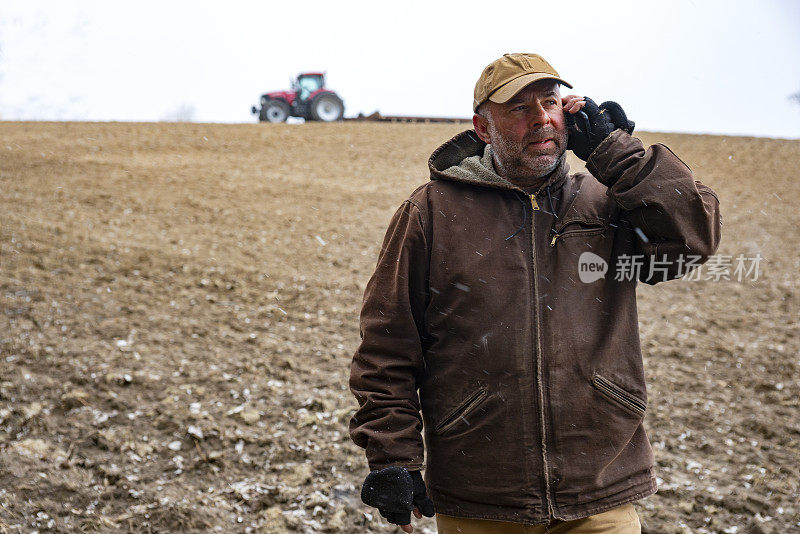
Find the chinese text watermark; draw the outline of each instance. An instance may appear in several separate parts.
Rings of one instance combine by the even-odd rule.
[[[663,281],[677,279],[688,281],[758,281],[763,258],[759,253],[754,256],[738,255],[711,255],[703,262],[704,257],[697,255],[681,255],[671,259],[664,255],[658,256],[634,255],[619,255],[614,272],[614,281],[630,281],[644,279],[652,281]],[[591,252],[583,252],[579,258],[578,271],[580,280],[585,283],[591,283],[605,277],[609,270],[608,261]]]

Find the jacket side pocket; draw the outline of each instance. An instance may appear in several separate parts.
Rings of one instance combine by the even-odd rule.
[[[449,412],[438,422],[434,428],[435,432],[440,434],[445,432],[453,427],[469,413],[473,410],[487,397],[488,393],[485,388],[480,388],[471,394],[457,406]]]
[[[640,417],[645,416],[646,406],[645,402],[637,397],[599,374],[595,374],[592,380],[592,384],[599,392],[612,401]]]

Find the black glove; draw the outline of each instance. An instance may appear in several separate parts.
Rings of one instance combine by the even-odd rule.
[[[409,525],[411,521],[411,512],[416,506],[422,514],[428,517],[433,517],[435,512],[433,502],[427,497],[425,485],[420,471],[412,471],[399,467],[390,467],[370,472],[366,478],[362,487],[361,498],[364,503],[378,509],[381,515],[391,523],[399,525]]]
[[[568,149],[573,151],[581,160],[586,161],[597,146],[610,134],[617,129],[623,129],[631,135],[635,126],[634,122],[629,120],[619,104],[611,101],[605,102],[598,107],[596,103],[588,97],[584,97],[585,105],[577,114],[565,113],[568,132]]]

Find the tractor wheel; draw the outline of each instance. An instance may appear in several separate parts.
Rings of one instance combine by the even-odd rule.
[[[285,122],[289,115],[289,107],[287,103],[281,100],[270,100],[261,107],[260,120],[275,123]]]
[[[327,122],[337,121],[342,119],[344,111],[344,106],[343,102],[336,94],[326,93],[315,98],[311,104],[311,118],[315,120]]]

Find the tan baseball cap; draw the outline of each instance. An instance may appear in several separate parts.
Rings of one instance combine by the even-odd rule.
[[[530,83],[543,79],[552,79],[572,89],[572,85],[560,78],[559,74],[547,61],[538,54],[520,53],[507,53],[487,66],[483,71],[475,86],[474,94],[473,111],[476,111],[480,104],[487,100],[497,103],[505,103]]]

